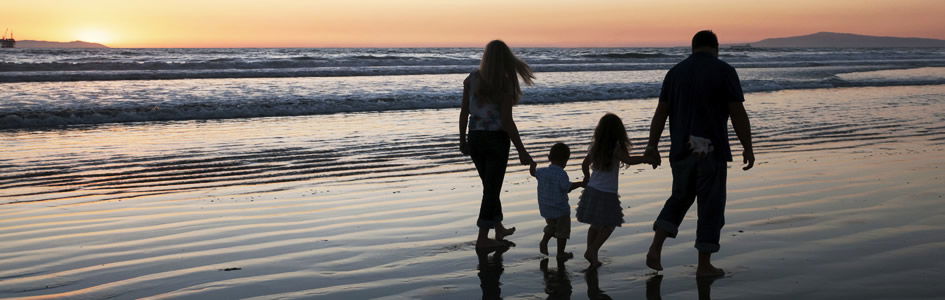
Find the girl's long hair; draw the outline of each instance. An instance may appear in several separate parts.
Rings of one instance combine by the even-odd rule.
[[[615,159],[614,151],[618,148],[626,150],[629,154],[631,144],[622,121],[617,115],[610,113],[606,113],[600,120],[595,130],[592,142],[587,153],[591,156],[591,168],[597,170],[610,170],[614,167]]]
[[[534,77],[533,72],[527,64],[516,57],[505,43],[500,40],[493,40],[486,45],[481,61],[479,69],[479,83],[478,88],[475,92],[476,96],[484,102],[489,103],[497,103],[503,99],[510,97],[513,105],[518,103],[522,93],[518,80],[519,76],[528,85],[532,85]]]

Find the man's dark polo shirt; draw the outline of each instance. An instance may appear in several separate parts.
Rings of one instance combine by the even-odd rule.
[[[729,144],[728,133],[729,102],[743,102],[744,98],[737,73],[733,67],[708,53],[699,52],[693,54],[673,67],[667,74],[664,80],[659,101],[668,105],[671,141],[670,162],[683,159],[690,153],[688,145],[689,136],[693,135],[710,139],[714,148],[713,154],[721,161],[733,161]]]

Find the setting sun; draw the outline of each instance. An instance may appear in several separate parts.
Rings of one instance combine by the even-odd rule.
[[[103,44],[111,42],[111,36],[108,32],[95,28],[86,28],[80,30],[76,32],[75,37],[76,40],[95,43],[101,43]]]

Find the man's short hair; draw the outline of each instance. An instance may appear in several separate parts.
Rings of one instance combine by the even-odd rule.
[[[719,45],[717,37],[711,30],[703,30],[698,32],[693,36],[692,41],[692,49],[697,49],[703,47],[709,47],[713,48],[718,49]]]
[[[570,151],[569,147],[565,144],[561,142],[554,144],[551,148],[549,155],[549,160],[556,162],[565,161],[569,159],[570,155]]]

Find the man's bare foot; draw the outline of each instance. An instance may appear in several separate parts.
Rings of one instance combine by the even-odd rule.
[[[516,231],[516,227],[507,228],[497,227],[496,226],[495,231],[496,240],[504,240],[505,237],[511,235]]]
[[[664,269],[663,268],[661,264],[661,254],[659,251],[655,251],[652,249],[650,249],[646,256],[646,265],[652,269],[659,271]]]
[[[539,244],[539,249],[540,253],[544,255],[548,255],[548,241],[541,241]]]
[[[508,247],[508,245],[497,240],[491,239],[478,239],[476,242],[476,248],[479,249],[484,249],[497,248]]]
[[[724,276],[725,272],[721,269],[715,267],[711,265],[699,265],[696,273],[697,277],[717,277]]]

